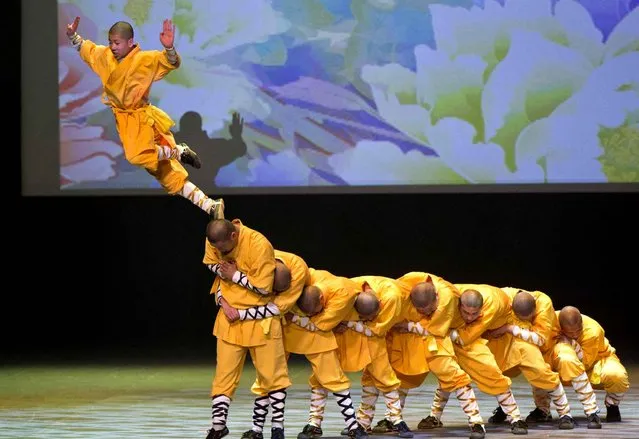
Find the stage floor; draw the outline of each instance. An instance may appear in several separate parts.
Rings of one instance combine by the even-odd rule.
[[[204,439],[210,424],[210,401],[208,393],[214,367],[206,365],[154,365],[143,366],[112,365],[92,366],[56,366],[2,367],[0,377],[0,438],[40,439],[49,438],[63,439],[196,438]],[[621,412],[623,423],[604,424],[602,430],[587,430],[581,406],[569,388],[568,395],[578,425],[575,430],[561,431],[552,426],[529,428],[528,438],[639,438],[639,366],[629,367],[632,387],[622,404]],[[291,376],[295,384],[289,391],[286,410],[286,430],[288,438],[295,438],[306,423],[310,396],[306,384],[310,369],[303,363],[295,363],[291,368]],[[252,395],[248,389],[255,374],[251,367],[246,367],[241,385],[232,404],[229,418],[230,438],[239,438],[244,430],[250,429],[252,412]],[[445,428],[426,432],[415,431],[415,438],[463,438],[469,435],[466,419],[457,402],[452,397],[443,418]],[[404,417],[412,429],[427,414],[435,383],[430,377],[423,387],[408,396]],[[329,400],[323,427],[325,438],[338,438],[343,423],[334,400]],[[526,414],[533,408],[529,385],[518,377],[512,385],[522,413]],[[486,421],[496,406],[495,398],[477,391],[481,413]],[[487,438],[513,438],[507,426],[488,426]],[[350,374],[354,382],[352,392],[355,403],[359,401],[360,390],[357,374]],[[603,392],[597,392],[599,405],[603,407]],[[378,414],[383,415],[383,404],[378,404]],[[268,422],[264,437],[271,437]]]

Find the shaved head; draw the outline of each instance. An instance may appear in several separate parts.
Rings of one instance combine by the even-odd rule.
[[[273,288],[274,292],[280,293],[285,291],[290,288],[292,277],[290,269],[285,265],[282,261],[276,260],[276,266],[275,270]]]
[[[369,290],[359,293],[355,302],[354,306],[356,310],[360,316],[371,317],[377,314],[380,308],[380,304],[378,299],[372,291]]]
[[[134,31],[132,26],[129,22],[119,21],[113,24],[109,30],[109,35],[118,35],[127,40],[134,38]]]
[[[413,305],[417,308],[421,308],[426,307],[430,305],[437,300],[437,294],[435,286],[432,282],[420,282],[413,287],[410,293],[410,298]]]
[[[472,289],[466,289],[461,295],[460,299],[460,303],[465,306],[471,308],[481,308],[483,305],[483,297],[479,291]]]
[[[206,234],[208,242],[224,255],[228,254],[235,248],[238,235],[236,227],[232,222],[226,219],[216,219],[209,222],[206,229]]]
[[[216,219],[209,222],[207,226],[206,233],[208,240],[213,243],[214,242],[225,241],[231,239],[232,233],[236,231],[234,224],[230,221],[226,219]]]
[[[529,317],[535,313],[536,307],[536,302],[534,296],[528,292],[521,289],[514,297],[513,301],[512,306],[513,311],[518,318],[522,318]]]
[[[559,316],[559,322],[562,327],[571,327],[580,326],[582,323],[582,317],[580,311],[576,307],[572,306],[566,306],[560,311]]]
[[[321,307],[321,302],[322,292],[320,288],[313,285],[305,286],[300,296],[296,302],[301,311],[308,315],[311,315],[317,312],[317,309]]]

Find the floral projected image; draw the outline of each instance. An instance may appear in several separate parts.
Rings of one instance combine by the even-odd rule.
[[[155,179],[125,159],[111,110],[101,102],[101,81],[81,59],[65,35],[66,25],[81,16],[78,34],[99,44],[108,44],[107,30],[117,21],[129,21],[135,30],[135,40],[143,50],[162,50],[159,37],[165,17],[176,24],[175,46],[182,59],[182,66],[151,86],[151,102],[167,112],[176,124],[171,128],[178,142],[185,142],[202,158],[202,169],[187,168],[194,182],[208,192],[226,188],[492,184],[601,183],[639,182],[639,0],[123,0],[70,0],[59,2],[60,182],[63,189],[131,189],[160,187]]]

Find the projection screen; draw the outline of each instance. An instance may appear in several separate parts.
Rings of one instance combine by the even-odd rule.
[[[178,143],[185,142],[202,158],[202,169],[186,167],[192,181],[210,194],[386,192],[597,191],[637,191],[639,182],[639,0],[83,0],[55,1],[27,0],[23,4],[23,193],[27,195],[103,195],[164,193],[155,179],[143,168],[126,161],[112,110],[101,101],[102,82],[68,41],[64,29],[77,16],[81,17],[78,34],[100,45],[108,45],[108,29],[117,21],[129,21],[135,30],[134,40],[142,50],[162,50],[159,37],[165,17],[176,25],[175,45],[182,65],[151,86],[150,102],[165,111],[175,123],[171,129]]]

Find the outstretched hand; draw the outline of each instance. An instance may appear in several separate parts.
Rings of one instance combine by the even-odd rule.
[[[174,47],[175,26],[171,19],[165,19],[163,23],[163,28],[160,34],[160,42],[165,48],[169,49]]]
[[[67,25],[66,32],[67,36],[69,37],[73,36],[76,32],[79,24],[80,18],[79,16],[76,16],[73,22],[73,23]]]
[[[233,139],[241,138],[243,127],[244,120],[243,119],[238,112],[234,112],[232,116],[232,122],[229,128],[229,131]]]

